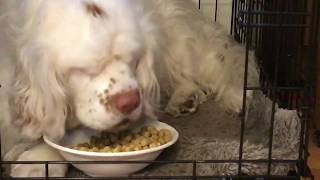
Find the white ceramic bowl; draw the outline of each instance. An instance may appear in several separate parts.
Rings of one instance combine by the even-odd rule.
[[[68,161],[144,161],[155,160],[162,151],[166,148],[174,144],[178,139],[179,133],[172,127],[167,124],[157,121],[148,121],[141,125],[134,128],[133,131],[137,130],[146,125],[151,125],[159,129],[163,128],[171,131],[173,137],[171,141],[163,145],[153,148],[145,150],[136,151],[128,152],[110,153],[98,152],[88,152],[76,150],[67,147],[72,145],[84,142],[88,142],[91,136],[96,134],[96,132],[92,130],[84,128],[74,130],[68,133],[61,141],[57,143],[50,140],[46,137],[44,137],[44,141],[50,146],[58,150],[63,157]],[[148,163],[145,164],[138,163],[134,164],[73,164],[73,166],[82,171],[86,174],[90,176],[97,177],[109,177],[126,176],[138,171],[144,168],[150,164]]]

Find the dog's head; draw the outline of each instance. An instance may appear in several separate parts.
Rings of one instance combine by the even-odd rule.
[[[135,2],[128,0],[106,1],[97,1],[47,1],[40,3],[34,1],[23,8],[28,12],[24,18],[25,22],[22,28],[21,33],[17,34],[18,59],[14,95],[15,123],[27,137],[38,138],[44,134],[56,139],[63,137],[67,122],[73,119],[88,127],[98,130],[118,131],[127,128],[144,114],[150,118],[154,116],[153,109],[159,99],[159,90],[153,67],[155,42],[153,33],[155,29],[148,19],[143,16],[142,8],[138,8]]]

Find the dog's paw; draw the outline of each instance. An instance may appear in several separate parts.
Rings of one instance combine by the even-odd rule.
[[[186,116],[196,112],[198,108],[199,104],[199,99],[195,96],[193,96],[189,98],[184,102],[180,104],[168,104],[166,108],[165,109],[166,113],[170,114],[172,116],[177,117]]]
[[[208,88],[202,89],[198,86],[194,84],[190,83],[186,83],[176,88],[171,97],[165,109],[165,112],[175,117],[184,116],[189,115],[196,112],[198,109],[199,105],[203,103],[213,96],[213,92],[212,90]]]
[[[40,147],[36,147],[21,154],[17,160],[18,161],[59,161],[63,160],[58,153],[53,150],[49,149],[49,147],[44,147],[44,145]],[[10,175],[13,177],[45,177],[46,173],[45,164],[12,164],[11,167]],[[64,177],[67,171],[67,165],[61,164],[49,164],[48,167],[48,173],[49,177]]]

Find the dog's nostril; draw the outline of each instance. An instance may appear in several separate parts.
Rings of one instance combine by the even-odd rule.
[[[117,109],[121,112],[125,114],[129,114],[130,113],[138,107],[140,103],[140,98],[139,91],[137,90],[132,90],[130,91],[114,95],[111,98],[111,104]]]

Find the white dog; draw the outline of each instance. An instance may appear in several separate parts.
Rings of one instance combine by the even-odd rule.
[[[129,127],[144,115],[147,119],[156,119],[156,114],[160,99],[160,88],[168,82],[170,86],[165,86],[165,90],[171,97],[164,110],[175,117],[195,112],[197,106],[212,96],[224,107],[235,112],[240,112],[242,105],[245,49],[228,37],[219,25],[211,24],[201,15],[192,1],[186,0],[29,0],[8,0],[0,2],[1,19],[0,48],[0,78],[2,86],[0,97],[0,117],[3,153],[4,160],[46,161],[63,160],[58,153],[43,143],[40,138],[45,134],[54,139],[61,139],[67,130],[82,125],[98,130],[118,131]],[[11,165],[11,175],[19,177],[36,176],[44,176],[44,165]],[[258,75],[254,61],[250,57],[249,66],[249,83],[257,83]],[[65,165],[50,165],[50,176],[64,176],[67,169]]]

